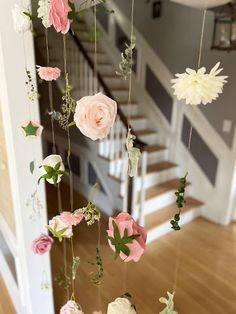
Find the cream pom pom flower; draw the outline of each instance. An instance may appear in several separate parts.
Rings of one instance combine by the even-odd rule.
[[[38,4],[39,6],[37,11],[38,15],[38,17],[42,19],[42,24],[43,24],[45,28],[49,28],[52,25],[50,21],[49,20],[49,9],[50,1],[48,0],[39,0]]]
[[[178,100],[185,100],[186,104],[195,105],[203,104],[205,105],[209,103],[218,98],[219,94],[221,94],[223,90],[223,86],[227,81],[228,76],[218,76],[218,74],[224,69],[220,68],[219,70],[220,63],[218,62],[212,69],[209,74],[206,73],[206,69],[204,66],[196,71],[189,68],[187,68],[185,73],[175,75],[177,78],[171,80],[172,84],[173,82],[174,95],[176,95]]]
[[[15,31],[18,33],[23,33],[31,29],[31,21],[30,17],[31,13],[28,8],[24,7],[23,5],[15,4],[12,10],[12,14],[14,26]]]

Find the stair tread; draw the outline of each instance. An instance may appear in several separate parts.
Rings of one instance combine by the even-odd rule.
[[[174,179],[169,180],[160,184],[158,184],[149,188],[146,189],[146,194],[145,192],[146,198],[146,199],[150,199],[158,196],[165,193],[171,191],[176,191],[179,185],[179,180],[178,178],[174,178]]]
[[[135,131],[135,134],[138,136],[140,136],[152,134],[156,133],[156,131],[149,129],[142,129],[144,130],[139,130]]]
[[[145,229],[150,230],[161,225],[162,224],[171,220],[174,216],[178,209],[175,203],[173,203],[169,205],[150,214],[145,217]],[[200,201],[194,198],[190,197],[186,197],[186,203],[184,207],[182,209],[182,213],[186,212],[196,207],[203,205],[204,204]]]
[[[145,151],[147,151],[149,153],[155,152],[166,149],[166,147],[159,145],[148,145],[145,147]]]
[[[137,120],[142,119],[146,119],[148,118],[144,115],[136,114],[138,115],[132,115],[130,116],[130,120]]]
[[[170,169],[171,168],[176,167],[177,165],[171,162],[167,161],[163,161],[159,162],[156,162],[158,163],[151,164],[147,166],[147,174],[155,172],[159,172]],[[139,167],[139,172],[140,174],[141,170]]]

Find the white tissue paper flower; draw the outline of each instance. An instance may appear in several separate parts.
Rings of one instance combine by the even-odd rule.
[[[118,298],[113,302],[108,305],[108,307],[107,314],[136,314],[136,312],[134,308],[128,299],[124,298]]]
[[[29,30],[30,30],[31,26],[30,12],[29,9],[21,5],[17,4],[15,4],[12,10],[12,15],[14,24],[14,28],[17,33],[23,33]],[[27,15],[28,14],[30,15]]]
[[[43,24],[45,28],[49,28],[52,24],[49,20],[49,5],[50,1],[48,0],[39,0],[38,4],[39,6],[37,11],[38,15],[38,17],[42,19],[42,24]]]
[[[219,94],[221,94],[223,90],[223,86],[227,81],[228,76],[216,76],[224,69],[220,68],[219,70],[220,63],[218,62],[212,69],[209,74],[206,73],[206,69],[204,66],[196,71],[189,68],[187,68],[185,73],[175,75],[177,78],[171,80],[172,84],[173,82],[174,95],[176,95],[178,100],[185,100],[186,104],[195,105],[203,104],[205,105],[209,103],[218,98]]]

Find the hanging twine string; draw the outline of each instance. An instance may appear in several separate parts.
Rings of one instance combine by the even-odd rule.
[[[70,127],[67,127],[67,140],[68,144],[67,163],[69,171],[69,176],[70,204],[70,209],[72,213],[74,210],[74,204],[73,185],[73,175],[70,161],[71,153],[71,144],[70,131]],[[66,84],[69,84],[69,75],[67,69],[67,59],[66,40],[66,36],[64,33],[63,38],[63,51],[64,69],[64,73],[66,81]],[[71,237],[70,241],[71,247],[71,249],[72,263],[75,257],[73,240]],[[75,287],[74,280],[73,278],[71,279],[72,285],[72,299],[75,299]],[[69,294],[69,289],[68,292]]]
[[[207,9],[205,9],[203,13],[203,18],[202,22],[201,33],[200,42],[198,59],[197,68],[198,69],[200,68],[202,56],[203,44],[204,34],[206,18]],[[180,261],[180,253],[181,249],[180,244],[181,246],[180,239],[178,239],[177,244],[177,254],[175,270],[174,277],[173,291],[176,291],[179,273]],[[192,139],[193,127],[191,123],[189,134],[188,145],[188,150],[190,154],[191,152],[191,141]]]
[[[131,72],[129,78],[129,83],[128,100],[128,131],[130,127],[131,105],[131,101],[132,89],[132,81],[133,63],[133,49],[131,52]],[[134,8],[135,0],[132,0],[131,7],[131,25],[130,40],[132,43],[133,38],[134,28]]]

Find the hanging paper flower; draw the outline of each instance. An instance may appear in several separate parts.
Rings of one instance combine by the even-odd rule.
[[[42,19],[42,24],[43,24],[45,28],[49,28],[52,24],[49,20],[49,8],[50,0],[39,0],[38,4],[39,6],[37,11],[38,15],[39,16],[37,17]]]
[[[76,211],[74,212],[76,213],[67,212],[69,211],[65,211],[63,212],[62,212],[60,216],[61,216],[61,218],[66,225],[71,226],[75,226],[77,225],[82,221],[83,217],[83,213]]]
[[[176,78],[172,80],[173,85],[174,93],[177,97],[179,101],[183,99],[186,101],[186,104],[195,105],[203,104],[205,105],[209,103],[218,98],[219,94],[222,94],[223,86],[226,82],[227,76],[217,76],[223,69],[219,69],[220,63],[218,62],[208,75],[206,72],[206,68],[204,66],[196,71],[188,68],[186,69],[186,73],[176,74]]]
[[[115,101],[101,93],[99,93],[93,96],[86,96],[77,101],[77,105],[75,111],[74,120],[76,125],[83,134],[93,140],[102,139],[106,137],[110,131],[114,123],[116,117],[117,111],[117,104]]]
[[[21,127],[23,131],[23,134],[27,137],[37,137],[41,136],[43,130],[43,126],[38,122],[34,120],[29,120],[24,123],[23,123]]]
[[[118,298],[113,302],[108,305],[107,314],[136,314],[136,311],[134,307],[131,303],[127,298]]]
[[[49,20],[52,25],[53,23],[53,25],[57,32],[62,32],[60,33],[65,34],[69,31],[70,25],[70,21],[68,18],[68,12],[71,10],[67,0],[59,0],[61,1],[55,0],[50,0],[49,9]]]
[[[84,314],[79,308],[76,302],[72,300],[68,301],[62,308],[61,307],[60,314]]]
[[[31,29],[31,14],[28,8],[24,7],[23,5],[15,4],[13,9],[12,10],[12,15],[14,24],[14,28],[17,33],[23,33]]]
[[[114,218],[109,217],[109,229],[107,230],[108,236],[108,241],[110,246],[115,253],[115,258],[119,257],[125,262],[133,261],[137,262],[141,257],[146,247],[146,242],[147,234],[144,228],[136,223],[132,216],[127,213],[121,213]]]
[[[174,291],[171,295],[171,293],[167,292],[168,298],[169,299],[162,297],[159,299],[159,302],[164,304],[167,306],[158,314],[177,314],[179,313],[174,310],[174,302],[173,300],[175,293]]]
[[[39,76],[42,80],[49,81],[56,80],[60,77],[61,73],[61,70],[59,68],[55,67],[47,67],[37,66],[37,71]]]
[[[65,223],[61,216],[59,215],[57,215],[51,220],[49,222],[48,228],[50,232],[51,232],[53,236],[59,239],[59,241],[62,241],[63,238],[71,238],[73,235],[72,226]]]
[[[40,170],[42,174],[38,181],[42,180],[40,179],[45,179],[48,183],[52,184],[57,185],[61,180],[62,175],[65,174],[65,168],[60,155],[57,155],[53,154],[48,156],[43,160],[41,167],[40,165]]]
[[[35,254],[41,255],[45,254],[45,253],[50,251],[52,246],[53,241],[52,237],[49,236],[45,234],[41,234],[39,237],[34,240],[33,239],[32,246],[32,250],[34,253]]]

